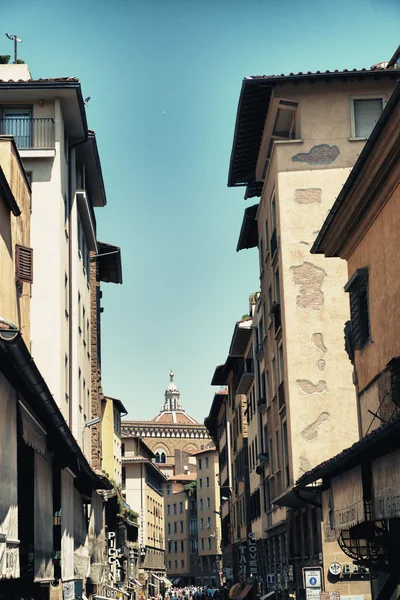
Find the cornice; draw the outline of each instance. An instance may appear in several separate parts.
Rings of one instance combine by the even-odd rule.
[[[211,439],[205,426],[200,424],[196,425],[192,424],[158,424],[155,422],[138,422],[133,421],[122,423],[121,428],[122,437],[159,438],[176,438],[199,439]]]

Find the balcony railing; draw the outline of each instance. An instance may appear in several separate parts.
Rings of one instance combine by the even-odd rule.
[[[243,394],[247,393],[254,378],[254,368],[252,359],[240,359],[236,365],[235,370],[235,385],[237,394]]]
[[[40,118],[18,117],[7,117],[0,120],[0,134],[5,135],[13,135],[18,149],[30,149],[35,148],[50,149],[54,148],[55,142],[55,124],[53,118]]]

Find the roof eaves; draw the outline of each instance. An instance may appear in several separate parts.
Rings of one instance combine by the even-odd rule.
[[[310,251],[313,254],[324,254],[324,242],[336,216],[340,210],[345,201],[347,196],[353,187],[372,151],[374,146],[386,124],[400,101],[400,80],[391,95],[383,111],[366,143],[348,177],[327,216],[318,235]],[[328,256],[339,256],[338,252],[330,254]],[[400,72],[397,73],[400,77]]]
[[[9,185],[1,166],[0,167],[0,195],[6,203],[13,214],[13,215],[17,217],[21,215],[21,211],[19,207],[12,191]]]

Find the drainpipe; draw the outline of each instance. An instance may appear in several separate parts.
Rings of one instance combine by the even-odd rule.
[[[72,192],[72,157],[73,151],[76,147],[85,143],[88,139],[88,134],[85,130],[85,138],[77,143],[68,146],[68,207],[69,211],[68,228],[69,241],[68,248],[69,253],[68,262],[69,292],[69,306],[70,310],[69,329],[69,346],[68,350],[69,354],[69,412],[69,426],[72,432],[73,420],[73,399],[72,395],[73,383],[73,363],[72,359],[73,353],[73,346],[72,342],[73,336],[73,317],[72,308],[73,304],[72,291],[72,262],[73,258],[72,253],[72,226],[71,222]]]

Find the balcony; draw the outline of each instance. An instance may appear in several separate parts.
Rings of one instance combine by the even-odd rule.
[[[285,405],[285,389],[284,382],[282,381],[279,386],[278,389],[278,402],[279,410],[281,410]]]
[[[235,373],[234,371],[236,394],[246,394],[248,391],[254,379],[254,368],[252,359],[240,359],[237,363],[235,367]]]
[[[0,120],[0,135],[13,135],[18,149],[22,157],[38,157],[55,156],[55,124],[53,118],[31,118],[27,116],[22,116],[14,117],[8,116]]]
[[[273,260],[274,256],[278,249],[277,234],[277,232],[275,228],[271,236],[270,242],[271,256],[271,260]]]

